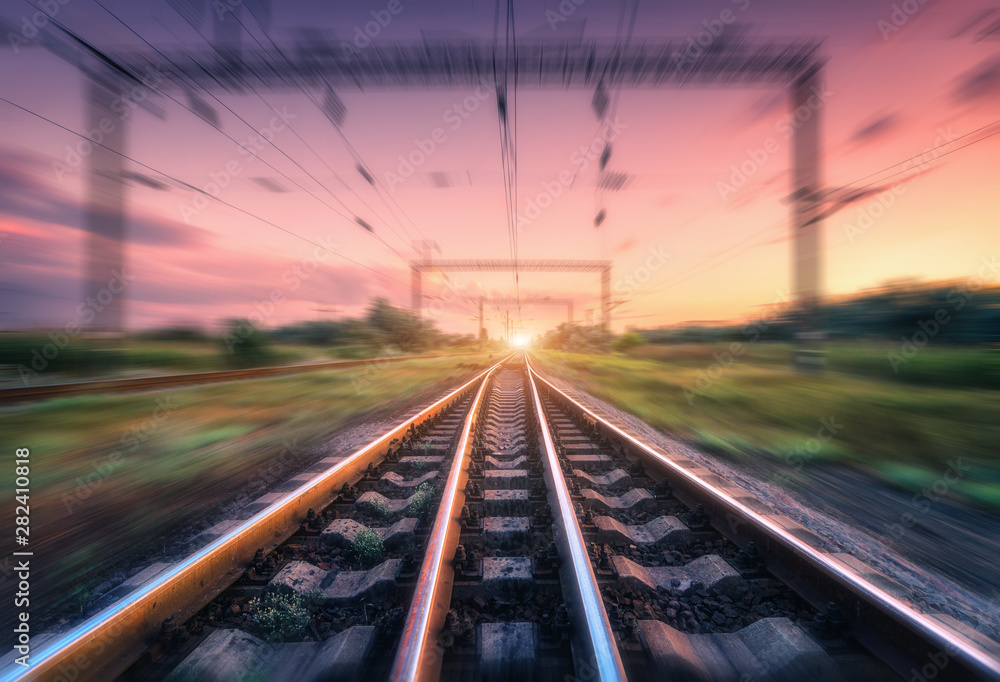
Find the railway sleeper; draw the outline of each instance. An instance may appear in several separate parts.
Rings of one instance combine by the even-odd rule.
[[[573,474],[577,479],[581,479],[592,486],[608,488],[615,487],[628,487],[633,485],[632,476],[625,470],[620,468],[616,468],[608,473],[600,475],[593,475],[584,471],[578,470],[573,470]]]
[[[375,640],[375,626],[355,625],[321,642],[271,643],[239,630],[224,629],[214,630],[167,678],[167,682],[227,682],[238,679],[293,680],[304,682],[344,682],[360,680],[362,667]]]
[[[355,509],[371,514],[391,518],[403,515],[410,511],[414,505],[423,504],[424,496],[420,493],[415,493],[405,498],[395,499],[387,497],[376,491],[367,491],[360,496],[354,504]]]
[[[418,523],[418,519],[411,517],[406,517],[389,526],[383,527],[370,527],[351,519],[338,519],[333,521],[320,533],[319,541],[328,545],[344,548],[349,547],[361,531],[368,529],[373,530],[382,539],[385,549],[395,551],[409,551],[413,549],[415,533]]]
[[[438,478],[439,472],[433,471],[426,473],[415,478],[408,478],[394,471],[390,471],[382,475],[378,482],[378,486],[381,491],[390,493],[403,494],[409,493],[423,483],[428,482]]]
[[[834,661],[822,647],[793,622],[783,618],[763,618],[735,633],[707,634],[686,634],[658,620],[643,620],[638,623],[647,652],[662,679],[682,680],[686,682],[737,682],[741,680],[754,680],[758,682],[796,682],[802,680],[821,680],[825,682],[844,682]]]
[[[623,556],[616,555],[611,557],[611,562],[619,583],[634,590],[645,591],[669,590],[673,592],[685,592],[700,585],[702,589],[725,595],[734,600],[748,591],[748,584],[740,573],[718,555],[708,554],[697,558],[682,566],[658,567],[645,567]]]
[[[692,536],[690,529],[677,516],[661,516],[644,524],[634,525],[626,525],[609,516],[598,516],[593,519],[597,532],[597,538],[600,543],[617,544],[654,545],[661,546],[671,544],[681,544],[689,542]]]
[[[654,495],[644,488],[634,488],[621,495],[617,496],[603,495],[591,489],[583,489],[582,494],[585,508],[602,511],[620,510],[639,511],[649,510],[656,507],[658,503]]]
[[[293,561],[286,565],[268,584],[268,590],[282,592],[291,592],[303,597],[315,597],[326,605],[341,606],[353,604],[361,599],[381,601],[394,595],[398,586],[397,579],[403,563],[401,559],[389,559],[371,569],[355,571],[332,569],[325,571],[305,561]]]

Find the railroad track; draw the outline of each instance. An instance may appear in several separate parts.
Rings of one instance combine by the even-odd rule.
[[[1000,680],[1000,646],[950,618],[913,611],[895,583],[846,555],[828,554],[814,535],[689,461],[672,459],[597,416],[533,372],[525,356],[514,356],[495,366],[364,448],[331,463],[255,515],[232,523],[184,562],[169,566],[91,620],[39,646],[29,675],[8,666],[4,678],[86,680],[362,679],[367,680],[585,680]]]

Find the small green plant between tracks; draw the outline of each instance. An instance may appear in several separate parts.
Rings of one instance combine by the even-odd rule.
[[[409,506],[408,511],[411,515],[417,516],[421,515],[430,509],[432,503],[434,492],[434,487],[425,481],[417,487]]]
[[[312,615],[308,603],[308,599],[293,593],[267,592],[262,597],[254,599],[251,603],[251,612],[253,620],[260,628],[268,642],[278,642],[296,638],[303,632],[310,622]]]
[[[385,549],[382,537],[378,532],[372,529],[366,528],[358,532],[352,543],[352,551],[353,555],[357,561],[367,567],[373,566],[381,561],[385,556]]]
[[[376,497],[369,501],[370,507],[370,513],[376,518],[382,519],[391,514],[387,504],[382,498]]]

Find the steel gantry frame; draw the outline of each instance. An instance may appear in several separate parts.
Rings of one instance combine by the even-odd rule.
[[[589,260],[529,259],[516,261],[509,259],[472,259],[432,260],[425,254],[424,260],[411,261],[411,282],[412,308],[419,315],[422,308],[422,283],[423,273],[428,271],[457,272],[599,272],[601,276],[601,303],[602,325],[606,331],[610,329],[610,314],[612,307],[610,293],[612,260]],[[572,323],[572,302],[567,299],[556,299],[569,302],[570,308],[570,320]],[[482,328],[482,300],[480,306],[480,331]],[[535,302],[547,302],[553,300],[544,298]],[[522,304],[529,299],[521,298]]]
[[[138,83],[148,84],[148,73],[156,74],[155,89],[179,88],[193,94],[193,86],[243,93],[258,87],[266,89],[322,88],[335,97],[336,90],[403,90],[496,88],[498,76],[517,64],[519,88],[583,89],[704,87],[715,86],[787,88],[792,112],[806,111],[808,115],[795,117],[793,126],[791,207],[793,297],[801,310],[800,332],[815,331],[815,310],[820,294],[820,234],[823,217],[822,166],[819,111],[809,101],[822,91],[822,60],[817,40],[749,39],[738,30],[725,31],[699,52],[692,52],[690,40],[678,39],[630,44],[575,40],[519,40],[516,49],[500,55],[489,40],[446,40],[403,43],[376,42],[360,50],[346,42],[312,37],[268,50],[241,44],[242,34],[199,50],[100,50],[73,35],[50,26],[40,31],[40,42],[81,69],[91,80],[87,130],[98,127],[103,119],[117,120],[116,136],[124,145],[126,122],[113,108]],[[121,227],[125,193],[110,186],[120,180],[109,177],[108,166],[119,172],[120,161],[93,154],[87,160],[90,175],[87,225],[90,233],[88,291],[103,286],[112,271],[124,268],[124,249],[105,249],[107,238],[125,240]],[[413,266],[413,288],[420,286],[421,263]],[[603,296],[602,323],[609,323],[608,296]],[[334,125],[342,125],[343,116],[326,112]],[[122,325],[120,310],[107,321]],[[226,11],[240,12],[238,2]],[[610,267],[603,272],[609,286]],[[820,336],[801,333],[800,338]]]
[[[484,304],[491,304],[499,306],[530,305],[543,305],[566,306],[567,310],[567,323],[572,324],[574,320],[574,299],[566,298],[536,297],[524,297],[520,298],[508,297],[496,297],[492,298],[484,297],[480,297],[479,302],[479,341],[483,339],[485,330],[484,323]]]

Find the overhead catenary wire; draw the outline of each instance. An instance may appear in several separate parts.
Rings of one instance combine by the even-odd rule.
[[[252,152],[241,143],[227,133],[218,126],[195,112],[191,108],[165,92],[159,91],[184,109],[194,114],[218,132],[247,151],[248,153],[261,160],[268,166],[304,191],[311,195],[333,211],[339,216],[352,223],[360,226],[364,228],[378,240],[395,253],[405,262],[408,260],[397,250],[389,244],[379,235],[371,230],[370,226],[364,221],[355,215],[353,219],[345,215],[322,200],[313,192],[296,181],[261,157]],[[259,216],[243,209],[228,202],[223,201],[185,182],[164,173],[148,165],[137,161],[129,157],[122,155],[122,156],[144,167],[169,179],[182,186],[187,187],[208,197],[217,199],[221,203],[267,223],[271,226],[280,229],[300,238],[305,238],[270,221],[267,221]],[[153,50],[180,74],[181,70],[178,65],[136,31],[113,12],[98,1],[94,1],[97,4],[140,40]],[[75,40],[89,49],[109,63],[113,63],[112,59],[105,56],[100,51],[78,36],[70,29],[64,26],[50,16],[52,15],[47,15],[52,23],[69,35]],[[231,108],[198,83],[192,80],[192,83],[203,90],[231,113],[249,128],[255,132],[253,126]],[[399,280],[389,276],[363,264],[358,261],[333,252],[337,256],[356,264],[377,274],[383,277],[387,277],[392,280],[401,284],[406,284]],[[331,195],[336,200],[347,210],[353,214],[355,213],[348,207],[334,194],[324,187]],[[459,302],[465,305],[469,305],[465,297],[461,297]],[[295,161],[289,155],[279,148],[278,149],[294,163]],[[81,135],[63,126],[60,126],[72,133]],[[309,242],[324,249],[321,245],[314,242]],[[120,152],[109,148],[109,150],[117,154]],[[31,6],[34,7],[28,0],[24,0]],[[48,122],[57,125],[54,121],[48,120]],[[7,102],[15,106],[19,106],[12,102]],[[269,107],[274,111],[278,113],[273,107]],[[29,113],[35,113],[29,111],[25,109]],[[364,203],[363,199],[359,198]],[[302,169],[305,172],[309,172]]]
[[[751,250],[771,243],[771,238],[765,241],[747,246],[721,261],[710,263],[702,262],[674,275],[655,287],[637,293],[632,299],[659,293],[712,270]],[[883,183],[890,178],[909,172],[913,168],[904,168],[890,175],[856,188],[854,184],[882,174],[897,167],[922,159],[931,152],[939,150],[951,145],[958,141],[1000,125],[1000,119],[991,123],[981,126],[950,141],[936,146],[929,150],[909,157],[875,172],[864,176],[847,186],[858,191]],[[721,257],[757,236],[775,228],[787,226],[783,220],[754,233],[747,238],[728,248],[709,256],[709,260]],[[1000,134],[1000,128],[982,136],[935,156],[935,160],[972,146]]]
[[[977,132],[993,127],[1000,126],[1000,120],[994,122],[944,144],[940,145],[920,154],[911,157],[886,168],[878,172],[865,177],[864,179],[880,174],[897,166],[909,163],[922,158],[928,153],[952,144],[959,139],[962,139]],[[944,157],[983,141],[992,137],[1000,133],[1000,128],[988,134],[942,153],[936,156],[934,160]],[[889,179],[911,171],[911,168],[905,168],[887,176],[857,188],[852,187],[850,189],[863,190],[884,182]]]
[[[368,222],[358,216],[356,211],[352,209],[324,183],[272,140],[265,140],[304,173],[336,201],[354,216],[351,220],[355,225],[359,226],[391,250],[405,263],[407,258],[376,232]],[[343,180],[301,135],[289,121],[285,120],[284,124],[303,145],[319,159],[341,184],[354,194],[363,205],[405,243],[407,239],[398,233],[388,222],[383,219]],[[204,92],[251,128],[254,128],[229,106],[208,89],[199,85]],[[268,109],[281,117],[280,112],[262,95],[255,89],[254,93]],[[172,64],[168,57],[141,37],[135,34],[162,57]],[[258,44],[266,56],[266,50],[240,21],[240,24]],[[196,27],[195,30],[210,47],[212,42]],[[207,74],[205,67],[192,58],[192,64]],[[104,8],[130,30],[133,30],[112,12]],[[100,5],[99,0],[92,0]],[[303,94],[309,95],[303,90]]]
[[[514,104],[517,94],[517,51],[515,45],[514,54],[514,58],[512,62],[509,60],[506,62],[509,66],[512,65],[514,77],[514,92],[512,93],[505,91],[505,101],[507,102],[510,116],[508,121],[507,119],[503,125],[507,126],[507,130],[505,134],[505,138],[509,143],[514,142],[512,150],[514,154],[508,154],[507,159],[507,170],[504,177],[512,177],[513,181],[507,186],[508,196],[508,204],[512,203],[515,209],[517,205],[517,184],[516,180],[517,168],[517,150],[516,146],[517,124],[517,116],[516,108]],[[512,255],[515,261],[516,266],[518,254],[518,241],[516,228],[509,237],[512,243]],[[871,175],[865,177],[867,178],[882,173],[887,172],[900,165],[905,164],[909,161],[919,159],[921,155],[902,161],[895,165]],[[949,151],[945,154],[949,154],[988,138],[996,133],[991,133],[981,139],[973,141],[968,144]],[[508,26],[513,23],[513,4],[510,0],[507,6],[508,22]],[[892,178],[904,173],[913,172],[912,168],[906,168],[888,176]],[[933,149],[939,149],[948,145],[953,145],[957,143],[953,140]],[[633,5],[633,21],[634,23],[635,10],[638,4],[636,0]],[[517,286],[518,278],[518,274],[515,267],[515,286]],[[623,6],[622,19],[626,16],[625,9],[627,3]],[[975,133],[977,131],[973,131],[961,137],[966,137]],[[516,39],[516,37],[508,33],[511,39]],[[617,97],[613,101],[615,107],[617,104]],[[622,21],[619,22],[619,29],[621,31]],[[621,88],[620,86],[617,91],[620,95]],[[871,183],[865,187],[874,185],[876,183]],[[513,198],[513,202],[510,199],[511,195]],[[925,156],[928,152],[924,152]],[[190,108],[185,107],[190,111]],[[382,239],[383,243],[386,240]],[[299,139],[302,139],[300,135]],[[962,138],[958,138],[960,141]]]
[[[497,66],[500,25],[500,0],[495,1],[493,63],[494,79],[497,84],[497,104],[501,149],[501,168],[503,176],[509,248],[514,265],[513,276],[516,298],[520,302],[516,208],[517,206],[517,165],[516,118],[518,63],[514,17],[513,0],[507,0],[505,16],[503,71],[501,79]],[[514,89],[510,90],[509,82],[513,71]],[[520,303],[517,311],[520,319]]]
[[[856,180],[852,184],[862,182],[899,166],[922,159],[929,154],[938,150],[952,145],[958,141],[982,131],[1000,125],[1000,120],[996,120],[946,142],[931,148],[919,154],[915,155],[870,174]],[[935,159],[953,152],[968,145],[964,145],[956,149],[950,150],[944,154],[936,155]],[[883,182],[887,178],[883,178],[862,187],[869,187],[879,182]],[[910,169],[908,168],[887,177],[893,177]],[[996,133],[995,132],[980,139],[986,139]]]
[[[519,238],[517,227],[518,185],[518,153],[517,140],[518,108],[517,104],[519,77],[519,57],[517,48],[516,25],[514,14],[514,0],[508,0],[509,22],[509,27],[513,56],[513,87],[511,99],[511,116],[513,120],[513,133],[511,141],[511,152],[513,160],[512,185],[512,210],[510,216],[512,233],[514,240],[515,292],[518,303],[518,319],[519,325],[523,326],[521,299],[519,289],[519,272],[518,268]]]
[[[363,170],[362,176],[373,188],[405,234],[406,229],[396,212],[385,199],[387,195],[403,215],[420,235],[426,238],[423,232],[395,200],[391,195],[386,192],[377,178],[368,171],[368,165],[350,142],[341,128],[331,121],[336,131],[355,162],[359,171]],[[355,195],[368,210],[375,214],[374,209],[347,183],[340,176],[314,148],[306,143],[293,128],[293,133],[297,136],[336,178]],[[245,6],[256,21],[261,32],[285,63],[290,66],[291,62],[278,44],[270,35],[261,20],[250,5]],[[320,112],[324,108],[300,81],[296,78],[295,85]],[[241,27],[257,44],[265,55],[269,56],[266,48],[240,19],[234,11],[233,17]],[[412,241],[411,234],[401,235],[386,221],[382,220],[391,231],[402,239]],[[275,67],[279,66],[275,60]]]
[[[311,178],[351,215],[351,218],[326,202],[313,192],[260,156],[247,149],[246,151],[251,154],[297,187],[352,224],[363,229],[395,253],[405,262],[405,258],[379,235],[334,193],[311,174],[272,140],[261,137]],[[177,64],[115,13],[98,0],[92,0],[100,7],[137,38],[149,47],[176,70],[182,72]],[[172,96],[160,90],[160,92],[182,107],[195,115],[225,137],[245,149],[247,148],[215,124],[201,116]],[[210,91],[194,81],[190,81],[217,102],[255,133],[256,129],[244,118]],[[90,49],[97,50],[84,41],[69,29],[50,17],[50,21],[75,39],[87,45]],[[265,101],[265,105],[280,116],[278,112]],[[291,131],[292,127],[288,121],[284,121]]]
[[[325,201],[312,191],[256,153],[252,152],[243,144],[224,131],[221,127],[201,116],[191,108],[163,90],[158,91],[164,95],[249,153],[294,185],[349,222],[364,229],[398,256],[405,261],[405,257],[377,233],[372,230],[366,221],[361,220],[352,209],[327,187],[310,175],[327,193],[352,216],[347,215]],[[136,31],[116,14],[98,0],[92,0],[100,7],[140,40],[152,49],[169,64],[179,71],[178,65]],[[252,125],[207,89],[201,88],[234,115],[249,128],[255,132],[257,131]],[[309,173],[282,149],[262,135],[262,138],[305,172]],[[308,146],[289,121],[283,119],[283,124]],[[283,115],[267,102],[263,102],[280,117]],[[58,26],[69,33],[68,29],[55,22]]]
[[[337,257],[355,264],[382,277],[408,287],[408,283],[386,274],[329,248],[300,234],[220,198],[174,176],[136,159],[100,142],[96,142],[82,133],[76,131],[32,110],[4,97],[0,96],[0,101],[48,123],[115,154],[129,161],[177,184],[188,188],[212,200],[222,204],[263,223],[322,249]]]
[[[340,126],[331,121],[337,133],[347,150],[358,165],[359,169],[365,169],[364,178],[374,189],[384,204],[398,221],[399,218],[386,199],[393,203],[402,215],[422,238],[426,239],[426,236],[422,230],[403,209],[392,195],[384,187],[379,179],[368,172],[369,167],[360,154],[344,133]],[[267,31],[264,24],[250,5],[245,5],[247,9],[254,18],[262,33],[275,50],[287,64],[291,66],[291,62],[283,50]],[[322,111],[322,107],[300,82],[296,79],[296,85],[316,107]],[[260,43],[250,31],[239,19],[235,12],[233,14],[240,26],[264,49]],[[406,231],[400,220],[400,228]]]

